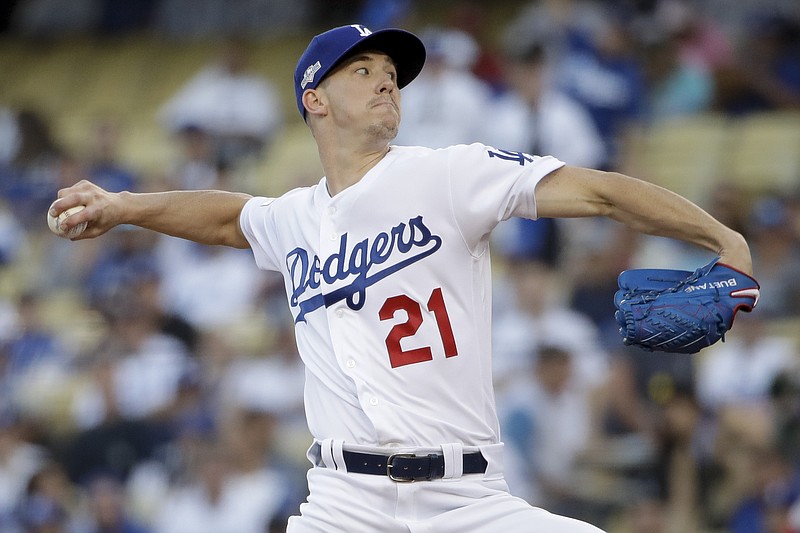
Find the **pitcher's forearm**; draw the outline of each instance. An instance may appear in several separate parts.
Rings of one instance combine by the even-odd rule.
[[[118,196],[120,223],[132,224],[161,233],[205,244],[233,246],[239,248],[245,248],[249,246],[240,229],[239,216],[242,208],[251,196],[245,194],[220,191],[170,191],[154,193],[139,193],[121,192]]]
[[[659,186],[623,174],[572,167],[563,167],[544,179],[537,188],[537,204],[540,216],[565,217],[605,216],[622,223],[638,232],[677,239],[705,248],[721,256],[722,261],[748,274],[752,274],[752,263],[748,245],[740,234],[727,227],[692,202],[673,192]]]
[[[742,235],[719,222],[715,218],[692,202],[664,188],[630,177],[619,175],[610,178],[626,180],[626,186],[632,194],[618,195],[610,194],[613,198],[613,203],[609,208],[607,215],[611,218],[625,224],[638,231],[648,234],[667,237],[686,241],[709,250],[721,256],[722,261],[752,274],[751,258],[749,248]]]
[[[208,245],[225,245],[238,248],[248,248],[249,244],[239,228],[239,217],[243,206],[251,197],[246,194],[221,191],[174,191],[149,193],[109,192],[86,180],[81,181],[58,192],[58,199],[50,208],[51,215],[55,216],[71,207],[83,205],[85,209],[67,218],[62,227],[66,230],[83,222],[88,224],[87,229],[73,240],[80,240],[98,237],[118,225],[129,224]]]

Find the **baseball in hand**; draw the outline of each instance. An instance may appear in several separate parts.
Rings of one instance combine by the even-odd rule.
[[[48,210],[47,217],[48,226],[52,232],[61,237],[70,239],[78,236],[87,228],[87,222],[83,222],[67,231],[62,230],[61,225],[65,219],[71,215],[79,212],[85,208],[85,206],[80,205],[68,209],[63,212],[57,217],[53,217]]]

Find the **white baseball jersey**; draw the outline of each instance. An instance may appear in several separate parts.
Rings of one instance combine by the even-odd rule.
[[[498,150],[479,143],[440,149],[392,146],[386,156],[357,183],[331,198],[324,178],[315,186],[293,190],[276,199],[255,197],[242,210],[241,225],[261,269],[280,271],[284,277],[289,306],[294,317],[298,348],[306,367],[305,401],[309,428],[315,439],[332,438],[363,446],[424,448],[447,443],[481,446],[500,442],[491,375],[491,279],[488,240],[492,228],[510,216],[536,217],[535,186],[541,178],[564,164],[556,159]]]

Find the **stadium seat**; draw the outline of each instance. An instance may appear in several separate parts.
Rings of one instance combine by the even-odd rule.
[[[641,138],[635,141],[634,151],[635,167],[642,177],[667,188],[697,202],[703,201],[709,189],[719,176],[725,147],[728,123],[725,117],[715,114],[704,114],[696,116],[669,120],[650,126]]]
[[[754,114],[731,122],[725,160],[724,172],[726,177],[739,185],[742,189],[757,192],[772,190],[788,192],[796,191],[800,184],[800,112],[791,112],[786,111]]]

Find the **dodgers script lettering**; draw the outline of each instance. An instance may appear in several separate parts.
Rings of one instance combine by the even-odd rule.
[[[323,306],[328,307],[344,299],[351,309],[358,310],[364,305],[367,288],[382,279],[434,253],[441,247],[442,239],[427,228],[421,215],[393,227],[387,232],[378,233],[374,238],[361,240],[349,248],[347,232],[341,236],[338,251],[323,260],[300,247],[294,249],[286,255],[286,265],[292,285],[290,304],[293,308],[300,307],[295,322],[305,321],[305,314]],[[327,293],[319,293],[302,300],[305,292],[351,278],[351,283]],[[385,267],[380,269],[373,268],[385,263]]]

